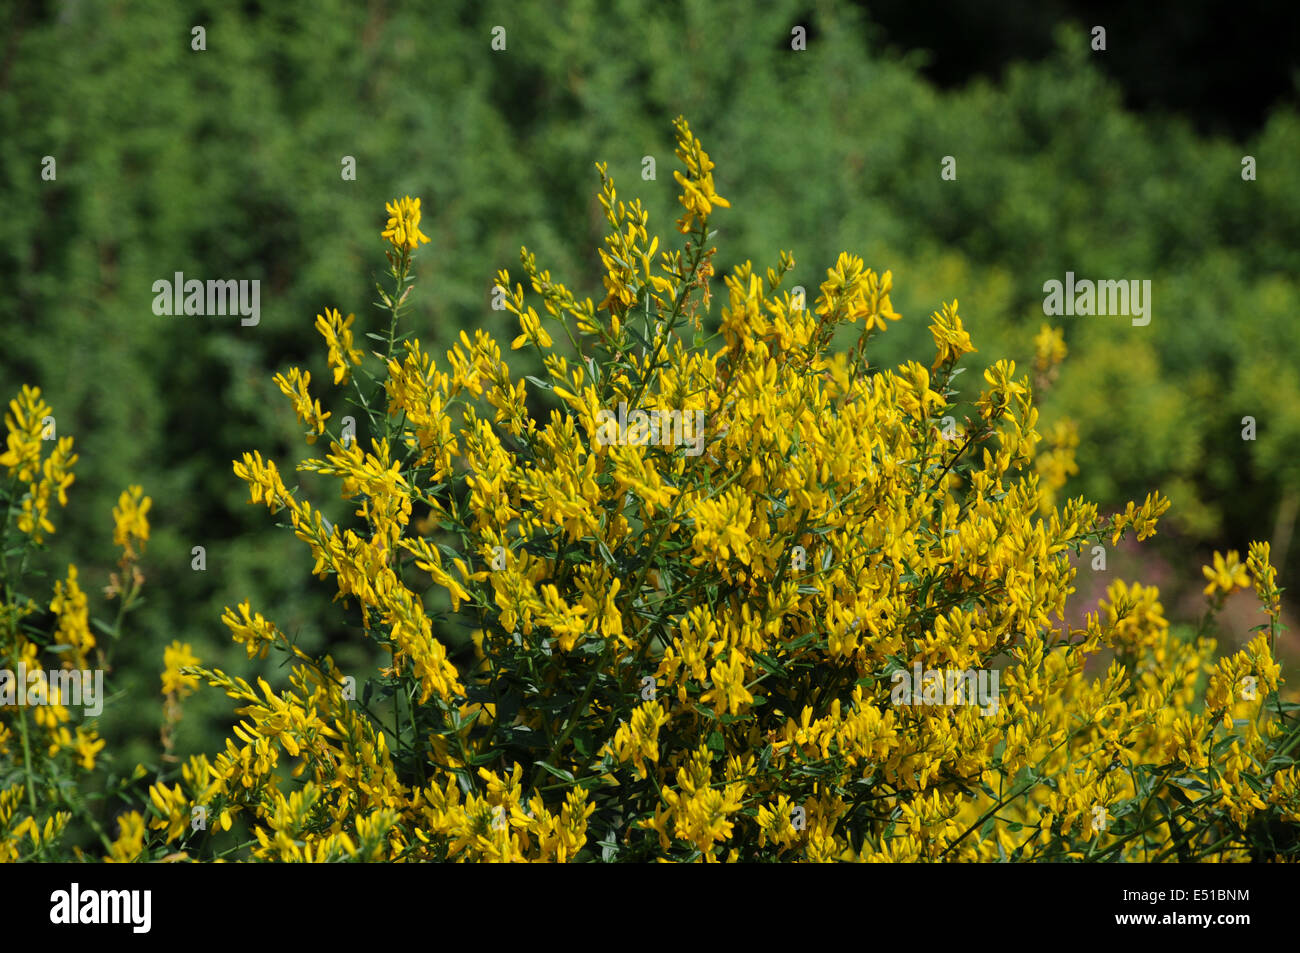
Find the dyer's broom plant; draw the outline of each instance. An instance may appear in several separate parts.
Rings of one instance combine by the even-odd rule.
[[[335,525],[256,450],[233,465],[258,503],[297,534],[350,626],[386,651],[387,668],[356,674],[304,651],[248,602],[227,610],[224,621],[250,658],[286,653],[292,673],[285,691],[200,666],[179,643],[167,652],[169,705],[202,677],[237,700],[241,719],[222,752],[191,757],[177,778],[159,778],[104,845],[111,859],[687,861],[748,860],[1293,860],[1300,809],[1295,706],[1279,695],[1280,594],[1265,543],[1206,567],[1211,614],[1192,639],[1171,631],[1154,588],[1116,581],[1079,629],[1065,622],[1078,557],[1130,534],[1149,538],[1168,503],[1156,493],[1109,516],[1084,499],[1055,500],[1075,464],[1071,428],[1062,422],[1041,438],[1030,380],[999,359],[963,399],[960,360],[975,349],[953,301],[933,315],[934,358],[888,370],[868,366],[868,341],[892,322],[891,279],[842,254],[811,303],[784,285],[792,256],[759,274],[748,262],[727,276],[719,326],[711,319],[712,211],[729,203],[715,192],[710,157],[682,119],[676,125],[683,246],[661,251],[640,202],[622,202],[602,165],[604,297],[580,299],[522,250],[523,283],[500,271],[495,291],[521,328],[511,347],[536,349],[547,377],[516,379],[489,334],[464,335],[439,363],[404,326],[421,234],[419,199],[391,202],[385,231],[392,286],[378,289],[387,320],[370,357],[354,346],[353,318],[332,310],[317,318],[334,380],[363,426],[337,425],[300,368],[276,379],[321,454],[296,467],[335,480],[356,514]],[[59,729],[60,715],[0,709],[0,850],[15,858],[61,853],[59,804],[30,792],[60,789],[74,768],[95,769],[94,733]],[[38,541],[50,493],[62,494],[70,450],[59,443],[38,481],[37,399],[25,390],[11,411],[5,529]],[[51,605],[58,632],[28,632],[23,598],[11,585],[7,541],[2,651],[6,666],[45,650],[76,664],[91,647],[73,571]],[[1230,591],[1254,586],[1268,619],[1243,649],[1219,659],[1207,623]],[[1046,383],[1066,349],[1048,327],[1038,336],[1037,382]],[[463,659],[446,647],[455,629],[472,633]],[[832,346],[843,326],[861,329],[847,352]]]

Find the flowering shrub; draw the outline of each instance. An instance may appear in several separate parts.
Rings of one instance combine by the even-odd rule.
[[[284,652],[293,672],[284,691],[197,665],[186,645],[167,650],[169,712],[199,676],[237,700],[240,720],[222,753],[190,757],[178,777],[159,777],[143,811],[122,815],[112,859],[215,855],[215,837],[229,836],[233,856],[269,860],[1238,860],[1294,857],[1300,786],[1292,753],[1300,736],[1273,657],[1281,598],[1265,543],[1207,566],[1211,615],[1233,589],[1253,585],[1269,618],[1246,648],[1216,661],[1214,640],[1171,631],[1154,588],[1117,581],[1080,629],[1064,622],[1075,573],[1069,558],[1132,533],[1145,540],[1169,505],[1157,492],[1109,517],[1083,499],[1054,500],[1075,463],[1073,431],[1060,423],[1043,445],[1030,381],[1003,359],[986,369],[971,419],[953,420],[964,356],[976,350],[953,301],[932,316],[933,360],[870,368],[868,342],[894,322],[890,277],[843,253],[810,306],[784,283],[792,256],[759,274],[749,262],[728,274],[719,330],[711,336],[712,214],[729,203],[716,192],[709,155],[682,119],[677,121],[682,247],[661,252],[639,201],[622,202],[602,165],[604,298],[579,298],[522,250],[522,271],[541,308],[502,270],[496,292],[521,327],[512,349],[536,348],[548,377],[516,380],[489,334],[461,335],[441,366],[404,327],[421,233],[419,200],[392,202],[384,231],[392,285],[378,290],[389,320],[372,362],[355,346],[352,315],[319,315],[335,386],[346,388],[367,440],[312,397],[310,376],[296,367],[277,379],[319,455],[296,467],[334,480],[356,509],[351,523],[334,525],[257,450],[234,462],[234,473],[309,549],[314,575],[336,587],[341,613],[392,658],[380,672],[351,674],[301,648],[249,602],[228,609],[223,620],[251,658]],[[0,792],[0,843],[19,857],[59,836],[32,806],[15,825],[28,781]],[[5,462],[13,482],[35,480],[29,404],[16,404]],[[60,477],[64,463],[47,462],[45,481],[5,500],[27,534]],[[1035,372],[1044,381],[1065,354],[1059,334],[1043,330]],[[473,658],[455,659],[440,637],[457,625],[472,629]],[[0,747],[0,766],[32,767],[27,745]],[[3,657],[28,651],[10,607]],[[833,333],[851,324],[862,330],[847,353],[832,349]]]
[[[119,605],[112,624],[91,618],[89,600],[81,586],[76,565],[69,565],[64,579],[55,582],[47,610],[26,592],[29,558],[55,530],[50,504],[66,507],[77,456],[71,437],[57,437],[53,412],[37,388],[25,386],[8,405],[6,449],[0,456],[6,479],[0,487],[0,666],[0,862],[66,859],[62,838],[74,816],[100,837],[110,859],[124,859],[120,844],[109,839],[91,807],[145,776],[142,769],[128,779],[110,777],[91,784],[105,746],[88,715],[99,715],[104,708],[103,672],[109,665],[112,644],[121,636],[123,620],[139,601],[144,578],[137,565],[149,537],[148,511],[152,502],[137,485],[122,493],[114,512],[114,543],[123,549],[118,572],[112,573],[104,594]],[[129,820],[122,825],[127,841],[135,828]],[[91,623],[109,641],[103,645],[91,631]],[[74,723],[72,708],[82,707],[83,719]],[[194,675],[177,675],[189,685],[198,684]],[[44,442],[53,444],[42,460]]]

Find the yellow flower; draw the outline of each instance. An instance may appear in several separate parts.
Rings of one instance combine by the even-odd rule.
[[[6,451],[0,455],[0,465],[6,466],[9,476],[17,475],[19,481],[30,482],[36,475],[45,418],[51,414],[51,409],[40,397],[40,389],[24,385],[16,398],[11,400],[5,422],[8,430]]]
[[[129,863],[137,860],[144,849],[145,825],[144,819],[139,812],[132,811],[118,816],[119,836],[111,845],[109,856],[105,858],[105,862],[114,863]]]
[[[1063,329],[1053,328],[1044,322],[1038,335],[1034,338],[1035,350],[1035,370],[1042,375],[1047,372],[1063,361],[1067,354],[1067,347],[1063,338]]]
[[[362,353],[353,347],[353,335],[350,328],[356,316],[349,314],[345,320],[337,309],[327,309],[324,315],[317,315],[315,326],[324,338],[328,347],[328,362],[333,371],[334,385],[347,383],[351,370],[349,363],[359,365],[362,360]]]
[[[143,495],[142,486],[132,485],[120,495],[119,500],[112,512],[115,525],[114,532],[114,544],[123,547],[127,558],[132,558],[137,554],[136,544],[142,552],[145,544],[149,538],[150,525],[147,518],[147,514],[152,504],[152,498]]]
[[[179,672],[182,667],[200,665],[200,660],[192,652],[190,645],[176,640],[164,650],[164,670],[161,675],[163,695],[176,695],[178,699],[183,699],[193,693],[199,687],[199,676]]]
[[[865,267],[861,257],[844,252],[839,255],[835,267],[827,270],[827,280],[821,284],[815,313],[834,321],[844,320],[852,323],[864,318],[864,333],[873,329],[886,330],[886,320],[899,320],[901,316],[893,310],[889,295],[892,288],[892,272],[888,271],[878,276],[874,270]]]
[[[669,720],[659,700],[649,700],[633,710],[630,723],[621,724],[614,735],[613,748],[620,762],[632,761],[638,777],[646,777],[645,758],[655,762],[659,762],[659,731]]]
[[[553,343],[548,333],[541,326],[539,317],[534,309],[529,307],[526,312],[519,314],[520,325],[523,333],[512,341],[512,350],[517,350],[529,343],[535,344],[541,348],[546,349],[551,348]]]
[[[934,338],[937,351],[932,370],[937,370],[941,365],[954,363],[964,355],[976,351],[969,335],[963,328],[961,320],[957,313],[958,303],[955,298],[951,305],[943,304],[942,313],[936,311],[932,316],[933,321],[930,330]]]
[[[1019,395],[1024,395],[1028,393],[1027,386],[1012,380],[1015,370],[1015,361],[1001,359],[985,370],[984,377],[993,389],[990,396],[996,401],[1000,399],[1004,401]]]
[[[233,470],[235,475],[249,484],[250,490],[250,504],[264,503],[273,515],[284,505],[293,506],[293,500],[283,482],[273,461],[263,461],[260,452],[255,451],[251,454],[244,452],[242,461],[233,461]]]
[[[714,686],[700,697],[702,702],[712,702],[715,712],[726,712],[733,715],[737,714],[740,708],[753,702],[753,695],[745,688],[745,667],[741,658],[734,657],[729,661],[719,661],[709,673]]]
[[[395,199],[385,205],[389,215],[382,237],[388,239],[395,249],[401,252],[409,251],[430,240],[420,231],[419,226],[421,218],[420,199],[407,196],[399,200]]]
[[[58,440],[54,449],[45,462],[43,469],[45,483],[52,487],[57,496],[60,506],[66,506],[68,501],[66,490],[74,481],[74,477],[70,470],[71,466],[77,462],[79,455],[71,452],[73,441],[71,437],[63,437]]]
[[[1204,576],[1210,581],[1203,591],[1207,596],[1219,591],[1227,595],[1236,589],[1249,587],[1251,583],[1246,567],[1240,563],[1237,550],[1228,551],[1227,557],[1216,551],[1213,557],[1213,568],[1205,565],[1202,569]]]
[[[687,166],[687,175],[683,176],[681,172],[674,170],[674,178],[684,190],[678,199],[686,213],[677,222],[678,231],[689,234],[697,221],[702,222],[710,215],[713,206],[730,207],[730,203],[715,192],[712,173],[713,163],[683,117],[678,117],[674,123],[677,133],[676,154]]]
[[[106,746],[106,741],[102,739],[93,731],[86,730],[79,726],[77,726],[74,747],[78,765],[87,772],[95,770],[96,755]]]
[[[249,658],[259,657],[265,658],[271,644],[281,637],[274,624],[265,619],[262,614],[252,612],[248,600],[238,605],[239,615],[227,606],[224,611],[222,621],[232,632],[232,636],[235,641],[244,644]]]
[[[75,565],[69,564],[66,582],[56,580],[54,596],[48,608],[58,618],[57,641],[71,647],[73,660],[78,668],[84,667],[86,656],[96,644],[94,637],[90,631],[87,598],[78,585],[78,573]]]
[[[1155,534],[1157,519],[1170,508],[1170,501],[1162,496],[1156,491],[1147,496],[1140,508],[1134,506],[1132,501],[1127,502],[1125,513],[1114,516],[1112,526],[1112,543],[1117,542],[1125,528],[1135,528],[1139,542]]]
[[[1252,582],[1264,604],[1265,610],[1276,619],[1280,612],[1280,591],[1276,584],[1276,571],[1270,562],[1270,544],[1266,542],[1255,542],[1250,545],[1247,566]]]
[[[323,412],[319,400],[313,401],[309,393],[310,373],[295,367],[290,369],[287,379],[283,374],[277,375],[274,380],[281,390],[293,403],[296,415],[300,421],[308,425],[308,430],[305,435],[307,444],[314,444],[318,436],[325,432],[325,422],[332,414],[328,412]]]
[[[166,831],[165,840],[170,843],[179,837],[190,827],[191,817],[191,809],[189,800],[178,783],[171,789],[161,782],[150,786],[150,799],[160,816],[154,818],[150,823],[150,828]]]
[[[42,542],[45,533],[52,533],[56,530],[48,518],[49,496],[49,484],[43,481],[39,484],[31,484],[28,493],[23,497],[21,510],[16,521],[19,531],[32,536],[35,542]]]
[[[408,342],[406,358],[400,364],[395,357],[388,362],[388,379],[385,385],[389,400],[387,411],[390,418],[404,418],[403,443],[411,450],[419,449],[416,466],[431,465],[430,482],[435,483],[449,470],[458,449],[450,415],[446,413],[449,382],[448,375],[438,372],[430,356],[422,352],[419,339]]]
[[[697,566],[711,561],[723,569],[732,558],[744,564],[751,561],[751,542],[748,530],[753,520],[753,509],[750,497],[742,491],[732,488],[713,498],[699,499],[689,504],[688,513],[695,526],[693,547],[699,554],[693,561]]]
[[[72,450],[73,440],[69,437],[59,438],[44,465],[40,463],[41,444],[52,424],[51,409],[40,397],[39,389],[24,385],[17,398],[10,402],[6,420],[8,430],[6,451],[0,454],[0,465],[5,466],[9,476],[27,484],[16,522],[19,531],[32,537],[39,544],[47,533],[53,533],[55,529],[48,517],[51,493],[57,498],[60,506],[67,506],[67,489],[75,480],[70,468],[80,459]]]

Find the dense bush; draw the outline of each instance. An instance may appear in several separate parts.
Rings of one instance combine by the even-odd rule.
[[[623,182],[640,179],[645,155],[671,162],[670,118],[685,111],[725,161],[719,188],[738,202],[725,222],[712,293],[726,294],[721,275],[790,242],[799,262],[785,280],[815,298],[821,267],[847,247],[893,268],[899,312],[923,315],[953,297],[982,350],[969,359],[977,373],[991,354],[1028,366],[1042,321],[1042,282],[1065,274],[1153,280],[1154,316],[1146,328],[1108,317],[1055,319],[1071,354],[1042,404],[1051,419],[1076,423],[1080,469],[1059,492],[1088,494],[1105,514],[1160,487],[1178,544],[1163,554],[1186,579],[1212,548],[1245,552],[1249,539],[1270,539],[1283,583],[1294,575],[1297,548],[1288,545],[1300,499],[1294,448],[1300,438],[1300,353],[1290,324],[1300,302],[1300,198],[1290,186],[1300,135],[1294,111],[1280,112],[1248,143],[1198,137],[1183,122],[1127,113],[1087,47],[1087,26],[1062,27],[1058,49],[993,81],[938,93],[909,62],[881,54],[859,14],[832,4],[706,2],[566,4],[564,10],[490,3],[279,6],[246,2],[197,15],[172,2],[129,3],[0,7],[0,180],[7,186],[0,224],[0,394],[37,383],[84,459],[80,496],[32,567],[59,576],[75,561],[88,579],[105,577],[117,559],[105,521],[123,486],[145,484],[154,502],[147,594],[133,617],[139,635],[116,646],[114,664],[131,693],[151,694],[157,655],[178,636],[225,670],[238,663],[216,622],[224,606],[245,599],[277,607],[277,622],[302,647],[356,667],[371,661],[330,613],[328,597],[291,574],[293,538],[243,540],[259,526],[229,475],[227,461],[252,446],[282,458],[296,437],[276,408],[274,375],[296,362],[322,381],[328,365],[306,346],[311,322],[331,304],[368,301],[374,211],[394,192],[423,196],[428,247],[414,267],[432,293],[413,297],[407,320],[431,353],[443,353],[467,327],[513,337],[508,314],[492,310],[491,278],[522,241],[574,283],[598,284],[601,216],[578,173],[602,158]],[[261,322],[153,315],[152,283],[174,274],[263,281]],[[143,705],[114,713],[102,733],[131,760],[148,761],[162,714]],[[195,698],[176,738],[186,750],[212,750],[227,714],[206,694]],[[875,364],[899,364],[930,345],[924,322],[910,321],[875,342]],[[676,214],[666,171],[639,189],[655,220]],[[535,353],[516,354],[516,375],[544,375]],[[808,50],[790,50],[792,23],[811,26]],[[454,628],[437,633],[450,647],[465,648],[468,634]],[[1240,158],[1256,156],[1259,180],[1242,181]],[[207,26],[207,51],[190,49],[196,21]],[[494,25],[507,26],[508,50],[490,49]],[[1258,419],[1258,440],[1240,439],[1244,415]],[[941,159],[956,158],[956,181],[940,179]],[[341,178],[342,157],[357,158],[356,181]],[[57,179],[41,179],[43,156],[57,159]],[[207,571],[194,571],[193,546],[205,546]],[[975,412],[961,394],[955,417]],[[1206,550],[1189,562],[1189,541]]]
[[[295,566],[331,583],[340,626],[389,657],[377,672],[307,651],[250,601],[226,609],[224,621],[250,658],[284,652],[294,674],[285,690],[198,665],[185,644],[169,649],[162,681],[169,727],[200,676],[238,701],[240,719],[223,751],[164,766],[141,809],[121,814],[114,841],[84,795],[84,773],[101,770],[93,724],[69,733],[67,706],[7,709],[0,739],[0,843],[9,858],[66,856],[64,829],[74,818],[96,827],[112,860],[184,856],[272,859],[643,860],[1224,860],[1293,858],[1300,801],[1293,750],[1300,731],[1273,659],[1281,597],[1265,543],[1205,568],[1212,611],[1236,588],[1255,587],[1268,619],[1244,649],[1215,661],[1213,639],[1178,637],[1167,624],[1155,588],[1117,581],[1079,629],[1063,621],[1076,572],[1068,557],[1131,534],[1144,541],[1170,504],[1156,492],[1110,517],[1080,496],[1054,503],[1074,462],[1067,436],[1043,445],[1030,380],[993,354],[980,382],[961,377],[974,346],[953,300],[932,315],[933,359],[876,369],[876,334],[907,325],[891,305],[892,277],[843,252],[809,302],[790,289],[791,254],[761,272],[746,261],[727,273],[718,334],[709,333],[717,191],[711,161],[682,119],[676,121],[681,249],[650,236],[645,208],[619,198],[604,165],[599,203],[606,221],[600,301],[577,295],[521,250],[526,287],[502,270],[495,287],[519,325],[511,349],[536,352],[545,376],[517,376],[490,333],[462,333],[440,365],[409,325],[419,296],[413,263],[424,236],[418,199],[388,203],[389,282],[376,289],[389,318],[363,354],[354,319],[331,309],[318,318],[332,391],[298,367],[276,377],[317,455],[297,463],[300,485],[257,449],[233,463],[251,496],[308,549]],[[62,657],[74,669],[97,647],[74,569],[57,589],[44,625],[10,569],[50,528],[43,520],[70,481],[71,442],[59,442],[41,463],[44,404],[27,390],[10,406],[7,466],[4,662]],[[138,550],[149,537],[148,504],[133,487],[114,513],[124,562],[113,587],[125,610],[138,593]],[[142,801],[143,766],[126,780],[110,774],[99,789]],[[1063,352],[1050,332],[1039,339],[1037,372],[1045,377]],[[311,488],[336,487],[348,509],[326,518]],[[469,629],[473,656],[459,659],[438,634]],[[843,330],[857,334],[850,349],[832,346]]]

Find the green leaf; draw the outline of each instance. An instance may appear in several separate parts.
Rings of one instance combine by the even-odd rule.
[[[781,674],[785,669],[775,660],[770,658],[765,654],[757,651],[752,653],[752,658],[754,658],[765,671],[771,674]]]
[[[576,781],[574,775],[569,771],[555,767],[544,761],[539,760],[534,762],[534,764],[541,767],[549,773],[562,780],[570,782]]]
[[[613,555],[602,540],[597,540],[597,548],[600,555],[606,564],[613,568],[617,568],[618,563]]]

